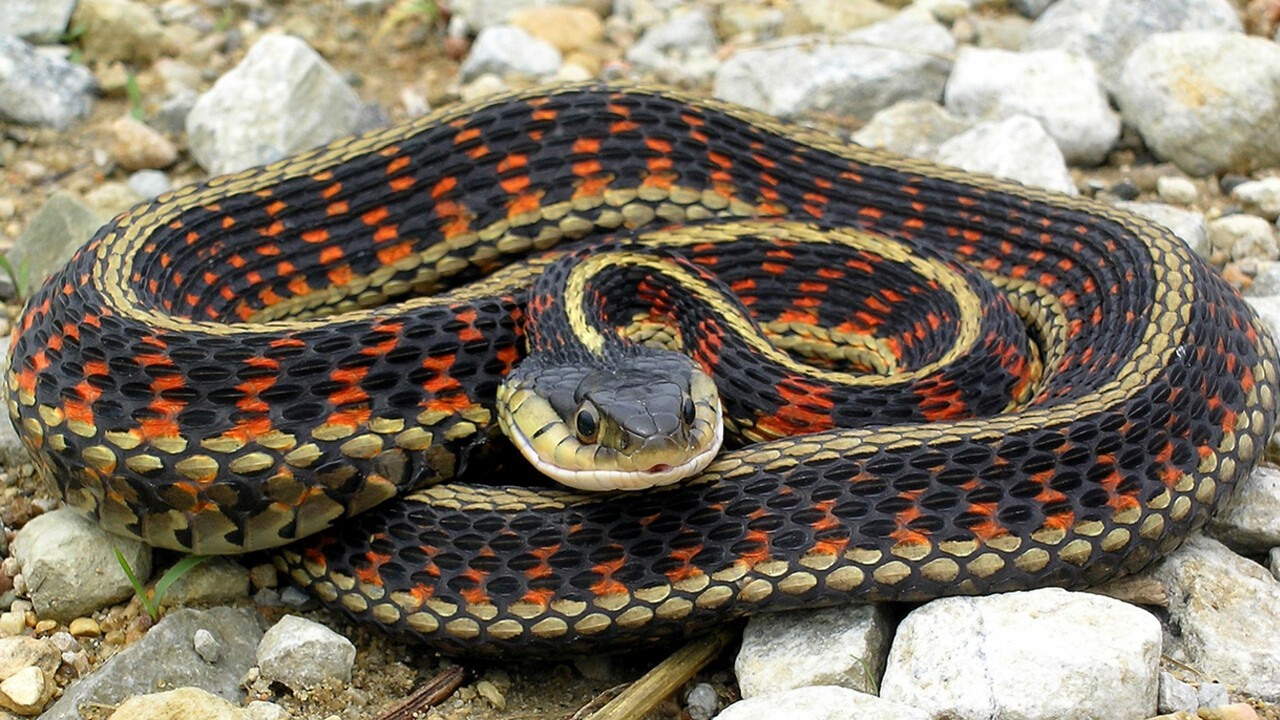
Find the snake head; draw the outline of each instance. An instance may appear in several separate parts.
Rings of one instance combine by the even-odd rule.
[[[531,356],[506,377],[498,392],[498,414],[501,427],[529,462],[559,483],[581,490],[639,489],[672,483],[700,472],[713,459],[724,438],[719,396],[713,380],[689,357],[671,351],[647,350],[614,358],[607,368],[585,363],[554,363]]]

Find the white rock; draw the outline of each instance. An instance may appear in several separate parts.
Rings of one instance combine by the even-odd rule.
[[[84,66],[37,52],[32,46],[13,36],[0,34],[0,120],[26,125],[39,125],[64,130],[90,114],[93,108],[96,83],[92,75]]]
[[[0,681],[0,706],[22,715],[33,715],[39,713],[52,695],[54,687],[40,667],[29,666]]]
[[[1147,612],[1112,598],[1054,588],[974,598],[949,598],[933,601],[909,613],[897,630],[881,689],[881,697],[923,709],[933,716],[962,720],[997,717],[1009,720],[1031,720],[1061,718],[1142,718],[1155,714],[1161,641],[1160,623]]]
[[[1242,205],[1246,211],[1254,213],[1271,220],[1277,219],[1280,215],[1280,177],[1269,177],[1260,180],[1242,183],[1234,187],[1231,192],[1231,197]]]
[[[757,615],[749,621],[743,634],[742,645],[735,662],[735,672],[743,699],[800,687],[819,685],[840,686],[873,694],[883,672],[891,633],[890,621],[882,605],[851,605],[840,607]]]
[[[1268,566],[1273,576],[1280,582],[1280,547],[1270,549],[1268,556]]]
[[[1205,682],[1199,686],[1197,694],[1197,702],[1200,707],[1215,708],[1226,705],[1230,702],[1228,690],[1224,685],[1216,682]]]
[[[283,707],[275,703],[266,701],[253,700],[244,708],[245,720],[287,720],[291,717],[288,711]]]
[[[1193,713],[1199,707],[1197,689],[1187,683],[1183,682],[1167,672],[1161,671],[1159,677],[1158,712],[1163,713],[1186,712]]]
[[[1210,242],[1215,250],[1228,252],[1231,258],[1237,262],[1248,259],[1267,260],[1275,260],[1280,252],[1271,225],[1263,219],[1252,215],[1235,214],[1218,218],[1208,223],[1208,231]]]
[[[1109,89],[1114,89],[1124,62],[1134,49],[1146,38],[1157,33],[1181,30],[1204,30],[1240,33],[1243,28],[1229,0],[1083,0],[1060,0],[1040,16],[1029,31],[1025,46],[1028,50],[1058,48],[1092,59]]]
[[[1280,294],[1280,262],[1265,260],[1252,261],[1252,271],[1245,270],[1252,278],[1252,283],[1242,290],[1242,294],[1248,296],[1267,296]]]
[[[1138,129],[1149,148],[1160,158],[1170,160],[1192,176],[1232,171],[1246,173],[1256,169],[1280,165],[1280,144],[1274,141],[1280,134],[1280,45],[1257,38],[1229,33],[1196,31],[1156,34],[1136,48],[1124,65],[1116,89],[1116,98],[1126,122]]]
[[[1219,509],[1209,526],[1210,534],[1241,554],[1263,554],[1273,547],[1280,547],[1280,468],[1269,465],[1260,465],[1253,473],[1238,484],[1230,501]]]
[[[113,548],[119,549],[139,579],[145,582],[151,575],[151,549],[139,542],[112,535],[68,508],[62,508],[34,518],[19,531],[13,545],[13,552],[22,569],[38,617],[66,622],[127,598],[135,592],[114,554]]]
[[[1206,260],[1212,252],[1208,237],[1207,221],[1201,213],[1158,203],[1117,202],[1116,206],[1143,216],[1162,225],[1171,230],[1195,252]]]
[[[1245,300],[1259,316],[1264,326],[1268,328],[1273,338],[1280,338],[1280,296],[1256,297],[1245,296]]]
[[[131,174],[127,181],[128,187],[139,196],[145,199],[153,198],[172,189],[172,185],[166,174],[162,171],[156,170],[141,170]]]
[[[1015,180],[1029,186],[1040,187],[1073,195],[1078,193],[1064,159],[1055,142],[1036,119],[1025,116],[1015,116],[1004,120],[984,122],[944,143],[935,156],[937,162],[956,166],[971,172],[982,172]]]
[[[827,686],[812,686],[763,695],[733,703],[716,716],[717,720],[775,720],[781,718],[793,718],[807,720],[848,720],[853,717],[859,720],[929,720],[929,714],[917,709],[843,687]]]
[[[782,117],[794,117],[809,113],[828,113],[868,119],[880,110],[904,99],[940,100],[956,46],[948,30],[927,16],[903,12],[888,20],[834,38],[818,35],[793,37],[735,53],[721,64],[715,75],[714,96]]]
[[[553,76],[563,63],[561,53],[552,45],[535,37],[523,29],[509,25],[494,25],[482,30],[473,43],[469,54],[460,67],[459,72],[461,80],[465,82],[487,73],[502,77],[513,75],[538,79]]]
[[[187,118],[186,124],[192,156],[211,173],[227,173],[270,162],[350,134],[357,129],[363,110],[360,99],[340,75],[300,38],[268,34],[257,41],[237,66],[222,76],[209,91],[199,97]]]
[[[136,696],[124,701],[107,720],[175,720],[181,718],[200,718],[204,720],[245,720],[244,712],[226,700],[201,689],[193,687],[185,687],[163,692]]]
[[[1120,118],[1111,108],[1091,61],[1059,50],[1049,50],[1019,53],[1002,50],[971,48],[961,49],[945,89],[945,107],[953,113],[972,118],[1002,119],[1018,115],[1026,115],[1037,119],[1054,139],[1068,162],[1096,165],[1104,159],[1120,135]]]
[[[1162,201],[1181,205],[1191,205],[1197,197],[1197,190],[1194,183],[1187,178],[1175,176],[1162,176],[1157,178],[1156,184],[1157,194]]]
[[[880,148],[903,155],[924,159],[932,159],[941,145],[948,139],[971,128],[972,122],[949,113],[938,103],[927,100],[904,100],[876,113],[866,125],[853,134],[852,140],[864,146]]]
[[[287,615],[266,632],[258,646],[257,661],[263,678],[283,684],[295,690],[307,689],[331,678],[345,683],[350,681],[356,650],[350,641],[324,626],[296,615]]]
[[[1280,698],[1280,647],[1274,640],[1280,636],[1280,582],[1261,566],[1234,553],[1217,541],[1197,534],[1192,536],[1182,547],[1153,569],[1152,576],[1168,586],[1170,600],[1165,645],[1166,654],[1204,674],[1249,693],[1266,698]]]
[[[718,42],[711,20],[705,10],[698,8],[676,13],[666,21],[648,28],[640,38],[626,53],[626,59],[640,69],[655,72],[662,81],[674,83],[704,82],[714,74],[719,65],[715,55]]]
[[[76,4],[76,0],[0,0],[0,17],[5,19],[5,34],[15,35],[26,41],[40,43],[56,42],[66,30]]]

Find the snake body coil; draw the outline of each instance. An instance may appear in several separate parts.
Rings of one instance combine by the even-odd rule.
[[[1274,423],[1277,371],[1273,343],[1241,299],[1170,232],[1109,207],[847,145],[745,110],[664,91],[583,86],[526,92],[466,106],[163,196],[113,220],[34,296],[15,330],[8,384],[10,415],[38,464],[61,484],[67,502],[112,530],[160,546],[208,553],[272,547],[333,527],[280,553],[279,565],[324,599],[362,618],[459,653],[602,647],[686,634],[745,613],[851,600],[912,600],[1050,585],[1079,586],[1140,569],[1178,545],[1257,462]],[[803,370],[771,376],[737,365],[715,369],[728,413],[737,393],[751,393],[768,412],[737,422],[746,441],[838,418],[820,433],[729,449],[688,484],[637,493],[582,495],[559,490],[450,481],[460,470],[483,471],[496,426],[494,396],[502,379],[523,354],[522,319],[532,280],[553,260],[541,249],[619,229],[634,242],[682,252],[724,277],[766,328],[837,323],[820,341],[840,346],[839,332],[865,338],[916,381],[866,375],[867,402],[850,408]],[[937,263],[920,264],[913,287],[859,284],[910,263],[896,248],[912,248],[965,263],[1002,291],[1034,336],[1043,373],[1028,381],[1002,379],[1014,342],[980,330],[972,300],[951,300]],[[856,250],[819,272],[797,260],[835,233]],[[1000,365],[941,365],[963,345],[1008,358]],[[920,399],[911,406],[874,400],[888,383]],[[711,328],[690,349],[712,358],[722,328]],[[912,296],[932,296],[930,310],[908,310]],[[993,402],[980,394],[994,383],[1009,394]]]

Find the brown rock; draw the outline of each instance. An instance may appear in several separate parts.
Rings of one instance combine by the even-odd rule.
[[[165,43],[163,30],[150,8],[141,3],[130,0],[80,0],[70,26],[83,28],[80,40],[86,58],[100,62],[123,61],[141,65],[147,64],[155,60]]]
[[[522,29],[557,48],[562,54],[582,49],[602,40],[604,36],[603,23],[597,14],[586,8],[567,6],[547,6],[521,9],[511,14],[508,19],[509,23]]]
[[[123,168],[132,171],[144,169],[161,169],[171,165],[177,160],[177,151],[174,145],[161,134],[143,123],[128,116],[122,116],[113,122],[111,126],[115,141],[112,148],[112,155]]]

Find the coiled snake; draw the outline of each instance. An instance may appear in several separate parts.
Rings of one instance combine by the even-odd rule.
[[[745,613],[852,600],[912,600],[1049,585],[1080,586],[1138,570],[1181,543],[1257,462],[1273,426],[1277,375],[1274,345],[1241,299],[1174,236],[1149,222],[1106,206],[852,146],[740,108],[660,90],[585,85],[528,91],[443,112],[160,197],[114,219],[33,297],[16,327],[8,382],[10,415],[38,465],[59,482],[67,502],[111,530],[163,547],[206,553],[240,552],[319,535],[280,551],[278,562],[297,582],[358,617],[458,653],[604,648],[687,634]],[[624,272],[627,304],[579,292],[607,325],[687,351],[715,376],[736,443],[691,482],[640,492],[583,494],[515,483],[525,472],[509,460],[500,476],[492,456],[497,385],[524,354],[523,318],[532,283],[556,261],[545,249],[615,233],[622,254],[679,254],[685,274],[663,289]],[[698,321],[671,320],[695,274],[690,267],[718,274],[741,301],[704,300]],[[734,339],[754,322],[778,338],[770,370],[752,364],[760,341]],[[1000,301],[979,299],[971,277],[999,290]],[[1004,338],[1011,316],[1027,341]],[[648,316],[631,305],[638,298],[658,304]],[[771,441],[797,427],[820,432]]]

